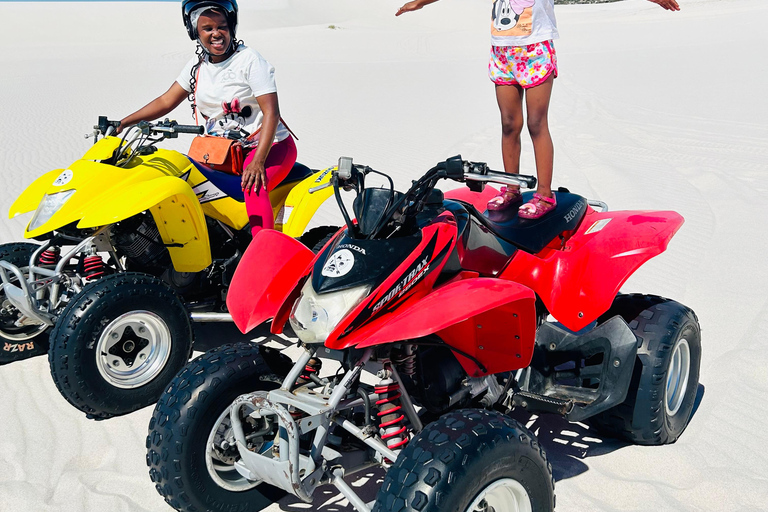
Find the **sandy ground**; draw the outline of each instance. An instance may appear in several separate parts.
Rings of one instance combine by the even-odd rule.
[[[700,402],[688,429],[676,444],[657,448],[637,447],[598,437],[585,426],[547,418],[533,421],[554,465],[558,511],[768,511],[768,425],[765,402],[768,392],[768,272],[765,268],[768,177],[768,66],[762,54],[768,46],[768,5],[762,0],[684,0],[682,12],[670,13],[642,0],[629,0],[613,4],[558,6],[560,76],[555,82],[550,119],[556,151],[555,184],[621,209],[675,209],[687,220],[666,253],[646,265],[625,284],[624,291],[665,295],[693,307],[701,321],[703,341]],[[401,189],[438,160],[457,154],[501,168],[499,119],[492,86],[486,76],[488,1],[448,0],[396,19],[393,15],[400,2],[386,0],[262,0],[243,2],[240,36],[276,66],[282,113],[299,137],[299,160],[317,169],[332,164],[343,154],[393,175]],[[99,114],[119,118],[166,90],[194,49],[180,23],[177,3],[0,3],[4,32],[0,79],[0,211],[6,212],[14,199],[38,174],[70,164],[89,147],[84,137]],[[90,421],[64,401],[50,379],[47,358],[41,357],[0,368],[0,512],[169,511],[146,474],[144,442],[151,408],[105,422]],[[349,511],[347,504],[328,489],[311,508],[287,498],[265,510]],[[20,240],[26,218],[0,222],[0,241]],[[524,139],[523,172],[534,173],[532,149]],[[192,122],[186,104],[174,114],[180,122]],[[334,210],[326,209],[317,223],[334,218]],[[370,481],[365,493],[375,495]]]

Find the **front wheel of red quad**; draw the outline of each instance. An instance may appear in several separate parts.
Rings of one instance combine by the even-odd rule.
[[[654,296],[634,294],[617,296],[611,308],[601,319],[607,319],[617,315],[622,316],[638,339],[638,351],[629,390],[624,402],[590,419],[590,423],[602,433],[643,445],[661,445],[675,442],[690,422],[698,389],[701,352],[700,327],[695,313],[685,306],[672,300]]]
[[[276,375],[292,365],[287,358],[274,350],[247,343],[237,343],[216,348],[193,360],[176,376],[158,401],[151,419],[146,443],[149,472],[156,489],[171,507],[182,512],[220,511],[257,512],[284,496],[284,492],[261,482],[248,480],[237,471],[236,465],[240,459],[230,418],[230,406],[238,396],[250,392],[279,388],[282,378]],[[277,426],[263,420],[242,418],[250,449],[259,452],[268,450],[275,438]]]
[[[460,410],[446,415],[429,425],[408,444],[388,471],[377,497],[373,512],[403,512],[408,511],[433,512],[551,512],[555,507],[554,484],[550,465],[543,450],[532,433],[515,420],[498,413],[481,410]]]
[[[121,273],[102,278],[85,286],[69,303],[60,316],[50,336],[49,363],[52,376],[60,392],[72,405],[94,418],[107,418],[128,413],[155,403],[172,378],[188,362],[192,349],[192,330],[188,312],[175,291],[154,276],[137,273]]]

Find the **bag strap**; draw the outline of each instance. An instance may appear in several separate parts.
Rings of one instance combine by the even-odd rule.
[[[198,116],[197,95],[197,91],[199,80],[200,69],[202,66],[202,61],[196,71],[194,95],[195,101],[193,105],[194,109],[195,119],[195,124],[199,126]]]

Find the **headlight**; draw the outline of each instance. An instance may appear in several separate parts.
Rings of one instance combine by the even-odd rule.
[[[61,192],[48,195],[46,194],[36,210],[34,215],[30,222],[28,230],[33,231],[48,222],[53,215],[60,209],[75,192],[75,190],[70,190]]]
[[[323,343],[342,319],[370,293],[370,286],[366,285],[320,295],[315,292],[312,286],[312,280],[310,277],[302,288],[301,294],[294,304],[289,318],[291,326],[299,339],[306,343]]]

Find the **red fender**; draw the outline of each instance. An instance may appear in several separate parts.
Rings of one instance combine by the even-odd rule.
[[[233,277],[226,301],[229,312],[238,328],[245,333],[274,316],[296,284],[308,271],[315,256],[312,251],[293,238],[274,230],[263,229],[256,234],[240,261]]]
[[[489,200],[499,194],[499,191],[492,186],[486,185],[482,192],[473,192],[466,187],[462,187],[450,190],[444,193],[444,199],[457,200],[472,204],[475,208],[481,212],[485,211]]]
[[[470,358],[458,356],[459,361],[470,375],[477,376],[512,370],[527,366],[532,357],[536,328],[535,295],[532,290],[517,283],[491,278],[470,278],[445,284],[398,313],[393,317],[379,320],[376,330],[366,330],[367,334],[347,340],[347,345],[355,344],[360,348],[404,340],[421,338],[436,333],[444,342],[479,361],[484,369],[479,366]]]
[[[540,297],[551,314],[568,329],[578,331],[588,325],[609,309],[621,286],[643,263],[664,251],[669,241],[684,222],[682,216],[672,211],[636,211],[596,212],[590,208],[574,235],[567,239],[562,250],[546,249],[536,256],[518,250],[499,276],[522,284],[534,290]]]

